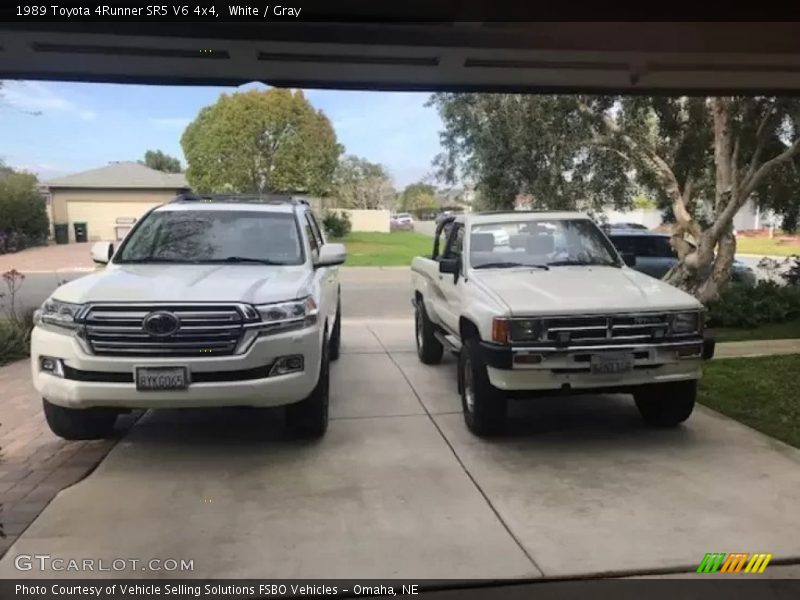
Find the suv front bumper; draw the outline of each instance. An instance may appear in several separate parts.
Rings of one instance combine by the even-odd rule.
[[[584,390],[609,388],[620,389],[651,384],[700,379],[702,362],[713,357],[715,346],[714,340],[710,338],[702,339],[698,338],[679,342],[554,348],[514,347],[482,342],[481,349],[491,384],[500,389],[510,391],[543,390]],[[621,352],[632,354],[634,367],[628,372],[611,374],[596,374],[591,371],[591,356],[599,354],[612,354]]]
[[[242,406],[264,407],[284,405],[303,400],[310,394],[318,380],[322,345],[322,331],[319,325],[308,328],[258,337],[245,354],[207,357],[139,357],[97,356],[86,352],[73,333],[37,326],[33,331],[31,341],[31,366],[34,385],[38,392],[51,403],[68,408],[111,407],[123,409]],[[164,367],[181,366],[187,368],[190,382],[187,389],[170,391],[138,391],[134,381],[135,367]],[[303,355],[303,370],[283,375],[270,375],[270,369],[278,358],[292,355]],[[41,370],[42,356],[60,360],[63,367],[63,378]]]

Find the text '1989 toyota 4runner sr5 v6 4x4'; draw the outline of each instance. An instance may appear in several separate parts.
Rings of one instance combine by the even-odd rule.
[[[445,347],[458,354],[458,385],[466,424],[473,433],[483,436],[499,432],[505,422],[508,398],[594,391],[632,393],[644,421],[657,426],[673,426],[687,419],[693,410],[702,361],[713,356],[714,342],[703,337],[704,308],[694,297],[668,284],[631,269],[600,229],[585,215],[579,213],[513,212],[463,215],[438,224],[431,257],[416,257],[412,263],[417,349],[420,360],[428,365],[440,362]]]
[[[341,305],[337,266],[345,261],[345,246],[328,243],[307,203],[286,197],[201,197],[184,195],[143,215],[114,253],[110,243],[95,243],[91,255],[97,263],[107,263],[105,269],[60,286],[36,313],[31,348],[33,382],[43,397],[45,417],[54,433],[69,440],[103,437],[112,430],[117,414],[133,409],[236,406],[265,407],[286,405],[287,424],[302,436],[322,436],[328,423],[329,362],[339,355]]]

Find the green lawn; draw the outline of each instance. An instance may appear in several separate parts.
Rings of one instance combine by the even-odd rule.
[[[704,375],[700,383],[698,400],[703,404],[762,432],[796,447],[800,447],[800,395],[797,390],[797,374],[800,370],[800,354],[790,355],[718,360],[711,361],[704,368]]]
[[[350,234],[343,240],[331,240],[343,242],[347,248],[347,260],[344,266],[409,266],[413,257],[431,254],[433,239],[429,236],[420,233],[399,231],[390,233],[366,232],[354,232]]]
[[[740,236],[736,239],[737,245],[736,252],[743,254],[770,255],[781,256],[800,255],[800,245],[796,244],[779,244],[779,234],[775,238],[771,239],[765,237],[761,238],[751,238]]]
[[[766,324],[753,328],[721,328],[711,329],[710,332],[717,342],[723,342],[753,340],[794,339],[800,339],[800,319],[783,323],[774,323]]]

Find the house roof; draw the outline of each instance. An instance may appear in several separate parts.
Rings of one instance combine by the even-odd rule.
[[[45,182],[49,188],[75,188],[170,189],[175,190],[189,187],[185,175],[181,173],[176,174],[166,173],[152,169],[135,161],[114,162],[107,166],[62,177]]]

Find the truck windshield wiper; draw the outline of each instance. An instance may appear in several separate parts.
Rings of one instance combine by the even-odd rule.
[[[590,261],[568,260],[559,260],[546,263],[550,266],[619,266],[614,263],[602,261]]]
[[[221,259],[212,259],[208,261],[214,263],[218,262],[229,263],[252,263],[268,265],[286,265],[286,262],[275,261],[268,259],[263,259],[251,257],[235,256],[229,256]]]
[[[145,264],[152,263],[193,264],[197,262],[192,260],[157,257],[144,257],[146,258],[126,259],[121,259],[114,262],[122,264]]]
[[[515,262],[490,262],[477,265],[473,268],[477,269],[498,268],[512,268],[517,267],[532,268],[536,268],[544,270],[549,270],[548,265],[538,264],[527,264]]]

